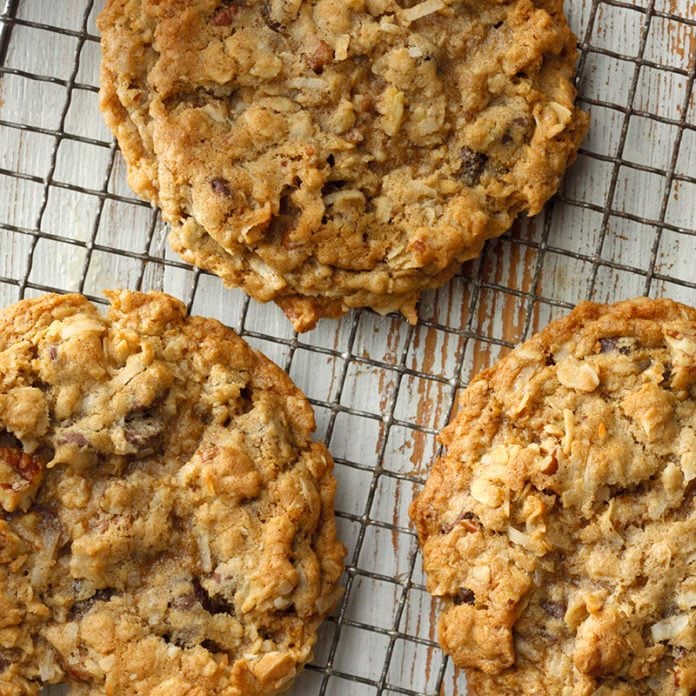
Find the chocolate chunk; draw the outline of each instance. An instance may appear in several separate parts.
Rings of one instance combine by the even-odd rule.
[[[453,599],[454,604],[458,606],[462,604],[475,605],[475,596],[472,590],[465,588],[461,588],[458,593]]]
[[[128,415],[124,427],[124,436],[127,442],[138,449],[138,454],[143,456],[152,451],[160,443],[164,428],[164,425],[160,417],[150,415],[146,412],[142,412]]]
[[[478,184],[486,164],[488,160],[488,156],[483,153],[475,152],[471,148],[464,146],[460,152],[461,162],[461,167],[459,173],[460,179],[468,186],[474,186]]]
[[[566,607],[562,603],[553,601],[541,601],[540,604],[541,608],[549,615],[554,618],[558,619],[562,619],[565,615],[566,611]]]
[[[225,598],[218,595],[210,595],[203,587],[198,579],[194,579],[193,582],[194,591],[197,599],[205,610],[211,614],[234,614],[234,606],[228,602]]]
[[[220,177],[216,177],[210,181],[211,187],[215,193],[222,196],[228,197],[232,196],[228,181],[225,179]]]

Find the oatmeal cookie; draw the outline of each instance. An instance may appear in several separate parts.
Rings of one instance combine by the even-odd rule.
[[[104,317],[81,295],[49,295],[21,302],[0,313],[0,693],[4,696],[38,694],[41,684],[69,683],[74,694],[129,696],[262,696],[285,692],[311,653],[319,623],[338,599],[344,549],[336,539],[333,509],[335,483],[331,457],[323,446],[309,440],[315,425],[310,404],[284,373],[219,322],[186,315],[183,305],[165,294],[108,292],[111,307]]]
[[[552,696],[670,696],[696,694],[696,388],[696,310],[668,300],[637,299],[607,306],[585,302],[475,378],[463,394],[458,413],[441,437],[447,453],[435,463],[424,490],[411,507],[423,551],[428,590],[444,604],[439,623],[440,643],[466,673],[471,696],[547,695]]]
[[[110,0],[99,20],[102,42],[101,107],[127,161],[130,184],[137,193],[160,207],[171,226],[170,243],[185,258],[262,301],[276,300],[299,331],[310,329],[321,316],[338,316],[351,307],[368,306],[383,313],[398,309],[413,322],[419,292],[444,284],[466,260],[478,255],[485,240],[505,232],[519,213],[536,214],[556,190],[561,176],[573,159],[587,125],[587,115],[574,106],[575,39],[563,15],[562,0],[239,0]]]

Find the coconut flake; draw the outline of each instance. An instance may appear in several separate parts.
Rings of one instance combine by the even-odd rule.
[[[204,532],[200,532],[195,535],[201,559],[201,566],[204,572],[208,573],[212,571],[212,561],[208,535]]]
[[[514,543],[529,549],[532,543],[531,537],[524,533],[511,526],[507,529],[508,533],[508,538]]]
[[[650,628],[653,641],[658,642],[674,638],[680,634],[689,624],[689,617],[686,613],[669,617],[655,624]]]
[[[407,22],[411,22],[436,12],[444,8],[445,4],[440,0],[425,0],[424,2],[407,9],[402,12],[402,16]]]

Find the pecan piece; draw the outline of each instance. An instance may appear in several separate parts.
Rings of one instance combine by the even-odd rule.
[[[231,25],[239,9],[239,5],[229,5],[221,8],[215,13],[211,19],[211,24],[218,26],[227,26]]]
[[[334,56],[333,48],[324,40],[320,40],[316,49],[310,54],[305,54],[305,59],[309,67],[316,73],[321,74],[326,64],[330,62]]]
[[[30,505],[43,477],[43,463],[38,456],[25,453],[19,448],[2,446],[0,450],[0,503],[6,512],[13,512],[19,508],[26,511]]]

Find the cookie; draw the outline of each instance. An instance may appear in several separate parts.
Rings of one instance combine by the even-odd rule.
[[[555,191],[587,128],[587,115],[574,106],[575,39],[565,20],[561,0],[398,0],[110,0],[99,20],[102,42],[101,108],[125,155],[131,188],[160,208],[171,226],[170,243],[184,259],[220,276],[227,285],[241,288],[260,301],[276,300],[299,331],[310,329],[322,316],[338,316],[352,307],[369,306],[382,313],[399,310],[413,322],[419,292],[443,285],[465,261],[478,255],[485,240],[504,233],[519,213],[536,214]]]
[[[551,695],[556,696],[668,696],[696,694],[696,370],[696,310],[668,300],[635,299],[608,306],[584,303],[477,376],[463,393],[458,414],[440,436],[447,452],[434,464],[423,492],[410,507],[422,547],[428,590],[442,601],[438,638],[457,666],[465,668],[471,696]]]
[[[82,295],[48,295],[20,302],[0,313],[0,693],[4,696],[39,693],[41,684],[69,683],[73,693],[141,696],[206,695],[257,696],[284,693],[311,653],[319,623],[337,601],[344,550],[336,538],[333,510],[335,484],[329,452],[309,438],[315,426],[311,406],[285,373],[216,320],[185,316],[184,305],[165,294],[116,291],[107,293],[112,305],[104,317]]]

